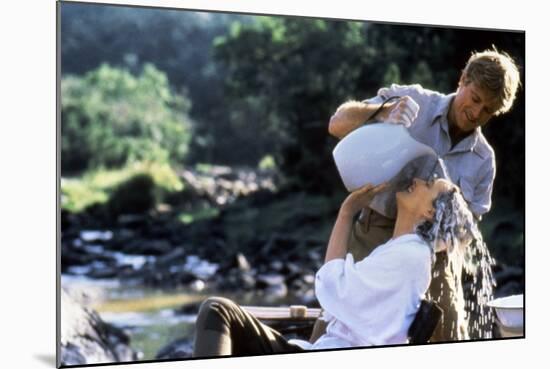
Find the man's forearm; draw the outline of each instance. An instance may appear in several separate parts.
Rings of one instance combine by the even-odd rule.
[[[333,115],[330,120],[329,125],[329,132],[331,135],[340,139],[344,137],[349,133],[358,128],[368,121],[381,105],[382,104],[369,104],[362,102],[354,101],[350,101],[341,105]],[[384,114],[386,109],[385,107],[379,114]]]

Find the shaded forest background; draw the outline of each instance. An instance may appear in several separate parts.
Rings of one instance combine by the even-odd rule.
[[[175,173],[178,167],[208,165],[243,166],[276,171],[283,180],[279,191],[302,191],[314,195],[333,196],[343,194],[343,187],[333,164],[331,152],[337,140],[327,134],[328,120],[339,104],[350,99],[360,100],[374,95],[379,88],[394,83],[404,84],[421,83],[424,87],[446,93],[455,91],[460,72],[471,52],[495,46],[511,55],[518,62],[524,82],[525,34],[520,32],[463,29],[292,17],[277,17],[73,4],[63,4],[61,8],[61,99],[62,111],[61,160],[63,207],[77,212],[97,202],[106,202],[112,193],[98,190],[100,182],[113,184],[147,171],[159,189],[153,199],[184,191]],[[495,119],[483,130],[497,155],[497,174],[493,195],[494,207],[489,217],[492,248],[514,250],[508,262],[522,265],[525,185],[525,104],[523,87],[511,112]]]

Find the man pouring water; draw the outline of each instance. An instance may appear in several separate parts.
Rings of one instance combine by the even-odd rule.
[[[494,117],[509,111],[514,101],[519,82],[519,72],[513,60],[506,54],[493,49],[472,54],[461,74],[456,92],[447,95],[426,89],[419,85],[402,86],[394,84],[387,88],[380,89],[376,97],[362,101],[350,101],[340,105],[330,120],[328,133],[340,139],[368,122],[387,122],[405,125],[413,138],[433,148],[443,162],[450,180],[459,186],[472,212],[478,219],[491,209],[491,196],[495,174],[495,154],[480,129]],[[445,253],[439,252],[437,256],[430,288],[430,296],[436,300],[444,311],[443,319],[432,337],[431,342],[469,339],[467,328],[462,287],[452,283],[450,267],[445,259]],[[357,260],[363,259],[377,246],[389,240],[396,220],[386,203],[387,197],[379,196],[372,201],[370,208],[364,208],[354,226],[350,239],[349,250]],[[318,323],[312,336],[318,335],[322,328]]]

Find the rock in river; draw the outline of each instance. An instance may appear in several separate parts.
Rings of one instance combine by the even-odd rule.
[[[60,362],[61,366],[134,361],[138,359],[138,354],[129,347],[129,337],[122,330],[104,322],[94,310],[81,306],[64,287],[61,291],[61,333]]]
[[[155,358],[161,360],[166,359],[170,359],[187,358],[192,357],[193,351],[193,344],[192,339],[188,338],[179,338],[165,346],[160,349],[157,354]]]

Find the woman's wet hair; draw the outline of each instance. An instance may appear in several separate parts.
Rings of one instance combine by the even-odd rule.
[[[441,192],[433,202],[435,212],[432,220],[424,222],[417,226],[416,233],[422,237],[431,247],[432,253],[435,253],[438,242],[443,242],[447,247],[447,253],[452,253],[461,245],[468,243],[475,237],[477,226],[473,215],[469,209],[467,204],[457,187],[453,186],[451,190]]]
[[[466,313],[468,318],[473,324],[471,334],[478,338],[491,338],[495,318],[493,310],[485,304],[493,299],[493,292],[496,282],[492,271],[495,261],[484,241],[475,219],[462,195],[457,187],[453,186],[451,190],[440,193],[433,202],[435,213],[432,221],[425,221],[417,227],[416,232],[427,242],[432,252],[432,262],[436,261],[435,251],[439,243],[443,242],[446,247],[446,262],[449,266],[452,273],[454,284],[456,290],[462,288],[460,270],[464,270],[472,282],[466,288],[472,302],[466,306]],[[437,271],[432,269],[432,278],[438,277]],[[437,301],[441,296],[429,296]]]

